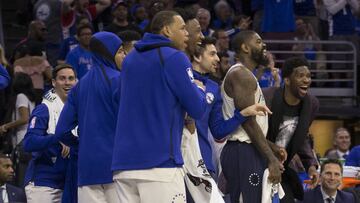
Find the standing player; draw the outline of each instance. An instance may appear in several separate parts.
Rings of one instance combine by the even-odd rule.
[[[265,137],[268,126],[267,116],[254,116],[247,119],[236,131],[232,132],[222,152],[222,158],[221,162],[224,175],[227,181],[227,188],[230,193],[231,202],[239,202],[239,199],[245,203],[256,203],[261,202],[262,180],[263,172],[267,166],[269,169],[269,180],[273,183],[279,183],[281,180],[281,175],[282,165],[274,154]],[[239,62],[230,68],[225,77],[221,87],[223,99],[223,112],[226,119],[232,117],[236,108],[241,110],[256,103],[265,104],[264,98],[258,82],[252,72],[255,67],[260,64],[264,64],[267,62],[265,45],[259,35],[253,31],[242,31],[234,37],[233,46]],[[280,150],[273,145],[275,152],[280,155]]]

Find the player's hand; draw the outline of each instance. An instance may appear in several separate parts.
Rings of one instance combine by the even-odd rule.
[[[275,153],[276,156],[283,165],[284,163],[287,159],[288,154],[287,153],[286,149],[282,147],[278,147],[278,149]]]
[[[319,174],[316,169],[315,166],[310,166],[308,170],[308,176],[310,177],[311,181],[309,188],[312,189],[314,189],[317,185],[319,181]]]
[[[281,174],[284,170],[284,168],[282,164],[276,159],[275,160],[270,162],[268,165],[269,172],[269,176],[268,178],[271,183],[276,184],[281,182]]]
[[[256,116],[256,115],[260,116],[264,116],[268,114],[272,114],[272,113],[269,108],[265,105],[259,104],[254,104],[246,108],[241,111],[240,110],[241,115],[246,116],[244,117],[252,116]]]
[[[60,143],[62,147],[61,156],[64,158],[68,157],[70,152],[70,147],[67,146],[61,142]]]
[[[195,121],[194,119],[187,115],[185,117],[185,126],[189,131],[192,135],[195,131],[196,130]]]

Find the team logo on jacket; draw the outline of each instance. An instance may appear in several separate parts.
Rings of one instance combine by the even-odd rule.
[[[31,129],[35,127],[36,121],[36,117],[33,117],[30,123],[29,129],[30,128]]]
[[[206,93],[206,100],[208,104],[211,104],[214,100],[214,96],[211,92],[207,92],[209,93]]]
[[[186,69],[188,75],[190,80],[192,81],[190,82],[194,82],[194,78],[193,73],[191,68],[190,67]]]

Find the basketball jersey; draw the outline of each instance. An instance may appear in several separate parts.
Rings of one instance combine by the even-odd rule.
[[[235,108],[234,100],[226,94],[224,87],[225,81],[227,77],[227,76],[232,69],[238,68],[244,64],[238,63],[231,67],[227,73],[221,86],[221,93],[223,100],[223,104],[222,108],[223,114],[225,120],[232,118],[234,114]],[[237,129],[230,134],[228,140],[244,142],[248,143],[252,143],[250,138],[241,125],[240,125]],[[264,135],[265,136],[266,136],[268,128],[268,115],[264,116],[256,116],[256,121],[260,127]],[[258,82],[255,76],[254,77],[256,81],[257,85],[257,87],[255,93],[255,103],[266,105],[264,97]]]

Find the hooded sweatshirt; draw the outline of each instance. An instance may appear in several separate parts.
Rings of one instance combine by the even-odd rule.
[[[161,35],[146,33],[141,41],[135,44],[135,50],[131,51],[124,60],[121,79],[121,98],[119,109],[113,156],[112,171],[158,168],[166,168],[181,167],[183,163],[180,147],[184,121],[185,111],[194,119],[201,119],[209,106],[206,101],[204,92],[195,85],[190,61],[184,53],[172,47],[169,39]]]
[[[74,86],[69,95],[60,117],[56,130],[56,135],[61,141],[66,142],[66,133],[70,131],[77,125],[79,130],[78,174],[78,186],[112,183],[112,179],[111,164],[116,123],[117,107],[114,96],[120,75],[120,73],[115,64],[114,60],[116,53],[122,44],[122,41],[115,34],[107,32],[98,32],[91,37],[90,48],[93,54],[93,66],[85,76]]]

